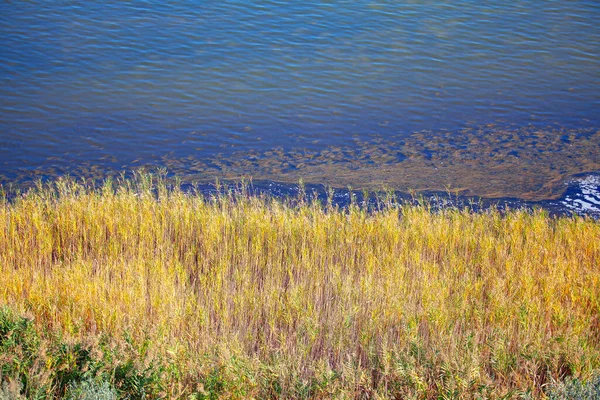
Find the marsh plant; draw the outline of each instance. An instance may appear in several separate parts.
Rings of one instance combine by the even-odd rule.
[[[22,387],[20,380],[4,381],[4,380],[0,382],[0,400],[19,400],[23,398],[21,395]]]
[[[249,195],[244,187],[220,189],[211,198],[170,186],[160,177],[141,175],[135,179],[91,185],[64,179],[0,202],[0,303],[5,306],[0,327],[0,366],[5,387],[19,381],[21,394],[27,397],[91,396],[145,398],[502,398],[547,396],[553,383],[588,382],[600,365],[600,223],[586,217],[552,217],[542,211],[476,212],[454,208],[433,211],[426,205],[401,205],[384,195],[373,208],[352,204],[344,210],[303,195],[290,201]]]
[[[83,381],[70,387],[66,399],[71,400],[117,400],[118,396],[115,390],[110,385],[108,382],[104,382],[98,383],[92,380],[86,380],[88,381]]]
[[[564,382],[559,382],[552,385],[549,391],[549,399],[554,400],[600,400],[600,374],[597,374],[588,381],[583,383],[581,380],[569,378]]]

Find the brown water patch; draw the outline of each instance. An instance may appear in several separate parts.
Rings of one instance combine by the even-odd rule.
[[[407,135],[389,135],[385,137],[375,137],[368,141],[356,139],[346,146],[331,146],[320,149],[308,148],[269,148],[262,150],[237,151],[230,155],[217,154],[208,158],[200,158],[192,154],[181,158],[171,153],[152,160],[146,160],[120,166],[106,166],[105,160],[93,161],[73,167],[57,167],[50,159],[47,166],[17,173],[17,179],[53,176],[69,173],[75,176],[99,179],[138,167],[164,166],[187,182],[209,182],[218,179],[237,179],[250,176],[259,179],[296,183],[301,179],[308,183],[319,183],[339,187],[378,189],[386,187],[402,191],[450,191],[457,194],[492,198],[512,197],[535,201],[560,197],[565,188],[565,183],[572,175],[600,170],[600,129],[567,130],[553,127],[542,129],[532,127],[498,128],[492,124],[456,132],[440,131],[422,131]],[[0,176],[3,183],[15,180]]]
[[[164,160],[171,170],[185,170],[188,177],[204,176],[236,179],[245,176],[294,183],[301,179],[306,182],[327,184],[337,187],[351,186],[356,189],[365,188],[378,189],[384,186],[403,191],[440,191],[449,190],[460,194],[487,197],[514,197],[529,200],[553,199],[561,195],[565,188],[564,182],[575,174],[600,170],[600,131],[596,129],[569,130],[549,128],[539,129],[529,127],[514,129],[497,129],[492,125],[455,132],[435,132],[427,131],[365,141],[356,140],[353,146],[331,146],[319,151],[299,148],[288,149],[276,148],[263,151],[240,151],[229,157],[215,157],[211,160],[196,160],[193,156],[178,160]]]

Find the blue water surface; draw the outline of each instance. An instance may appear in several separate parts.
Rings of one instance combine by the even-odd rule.
[[[599,1],[387,1],[154,1],[128,1],[78,2],[56,1],[5,1],[0,4],[0,175],[11,177],[49,165],[64,168],[82,162],[123,169],[140,162],[150,162],[163,156],[208,158],[218,154],[223,157],[240,150],[298,147],[312,149],[351,144],[356,140],[434,128],[458,132],[466,126],[489,124],[560,126],[571,128],[600,126],[600,9]]]

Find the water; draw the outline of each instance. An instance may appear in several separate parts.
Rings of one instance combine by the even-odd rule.
[[[7,183],[66,174],[95,177],[140,166],[164,166],[189,180],[211,181],[216,177],[233,179],[243,175],[283,182],[304,181],[354,187],[387,185],[403,191],[456,189],[460,194],[490,197],[513,197],[535,201],[560,198],[576,174],[600,172],[600,4],[596,1],[456,1],[443,3],[424,1],[311,1],[299,2],[255,1],[166,2],[150,0],[129,2],[106,1],[76,4],[61,1],[1,2],[0,11],[0,182]]]

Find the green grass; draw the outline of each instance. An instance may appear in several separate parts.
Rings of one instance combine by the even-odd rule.
[[[1,396],[93,398],[293,398],[538,398],[572,388],[574,381],[593,392],[594,374],[600,367],[600,223],[581,217],[552,218],[542,211],[479,212],[455,209],[433,212],[426,206],[400,206],[384,196],[377,211],[354,205],[342,210],[300,197],[290,202],[248,195],[243,187],[209,198],[168,188],[163,178],[141,174],[137,179],[93,186],[62,179],[11,200],[0,200],[0,323]]]

